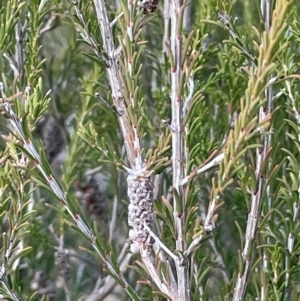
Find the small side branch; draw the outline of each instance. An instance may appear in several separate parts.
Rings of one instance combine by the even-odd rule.
[[[224,153],[221,153],[216,157],[206,164],[193,171],[191,174],[181,180],[181,185],[185,185],[194,178],[199,175],[216,166],[224,159]]]

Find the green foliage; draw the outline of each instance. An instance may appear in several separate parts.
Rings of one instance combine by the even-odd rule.
[[[238,285],[245,276],[243,300],[298,300],[300,239],[299,233],[300,179],[300,110],[299,81],[300,33],[299,10],[296,1],[278,0],[272,6],[272,25],[269,30],[260,7],[267,1],[199,1],[191,1],[192,10],[183,16],[192,20],[192,28],[181,24],[176,28],[180,49],[180,73],[176,68],[179,58],[172,52],[171,23],[166,21],[165,1],[160,1],[158,10],[148,14],[137,8],[137,1],[105,1],[115,48],[112,58],[105,45],[93,1],[28,1],[4,0],[0,10],[1,135],[0,148],[0,295],[6,300],[96,300],[92,292],[97,292],[99,300],[115,297],[119,300],[165,300],[169,297],[161,290],[140,254],[132,254],[129,246],[127,217],[129,192],[125,176],[132,163],[127,152],[129,147],[134,149],[135,159],[140,156],[153,181],[155,223],[152,230],[167,249],[156,246],[151,254],[158,279],[163,283],[177,283],[174,258],[184,258],[182,266],[186,265],[191,300],[237,300]],[[177,189],[174,182],[174,138],[177,130],[174,126],[174,74],[179,74],[175,93],[182,105],[182,172],[184,184]],[[48,118],[53,118],[62,137],[58,154],[52,162],[45,151],[46,142],[53,144],[58,141],[57,132],[51,141],[45,141]],[[122,84],[122,100],[117,99],[109,74],[113,59],[118,67],[117,77]],[[122,130],[123,120],[132,126],[126,136]],[[182,237],[178,237],[178,218],[182,221]],[[184,250],[177,249],[180,238],[183,242]],[[217,163],[201,171],[219,157]]]

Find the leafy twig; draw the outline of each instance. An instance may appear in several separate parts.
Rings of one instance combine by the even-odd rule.
[[[253,245],[255,242],[255,237],[257,230],[258,221],[260,217],[260,213],[262,200],[262,195],[264,187],[264,180],[265,172],[264,168],[270,147],[270,142],[269,137],[264,137],[262,140],[262,147],[256,150],[256,168],[255,173],[256,185],[256,189],[251,192],[251,207],[248,217],[245,238],[245,242],[242,254],[243,268],[240,270],[235,287],[233,299],[234,301],[238,301],[244,298],[247,286],[247,282],[251,266],[252,253],[253,249]],[[284,19],[288,6],[292,3],[289,1],[280,1],[278,4],[273,14],[276,18],[270,29],[269,35],[266,35],[262,43],[265,45],[261,50],[259,59],[257,60],[262,63],[258,64],[257,72],[249,81],[250,84],[252,81],[257,90],[252,90],[251,92],[253,99],[257,96],[259,86],[257,82],[263,78],[265,82],[267,74],[264,69],[271,65],[272,60],[275,57],[271,57],[273,47],[274,47],[280,36],[281,31],[286,27]],[[259,121],[263,120],[268,112],[260,105],[259,112]],[[272,91],[269,91],[267,97],[268,105],[267,110],[271,111],[272,99]]]
[[[89,31],[82,12],[79,8],[78,4],[78,0],[73,0],[72,2],[78,17],[80,21],[83,26],[84,30],[84,38],[87,42],[88,41],[92,48],[99,58],[100,59],[103,61],[106,66],[109,66],[110,64],[109,60],[103,51],[99,50],[97,43],[93,36],[91,35]]]
[[[6,270],[3,263],[0,272],[0,283],[5,290],[5,292],[9,294],[9,296],[13,299],[11,300],[17,301],[21,301],[21,300],[18,296],[11,288],[9,284],[9,282],[6,275]]]
[[[11,125],[15,132],[17,137],[20,139],[23,146],[26,151],[29,155],[31,160],[32,158],[36,166],[39,170],[45,180],[52,191],[60,201],[62,206],[66,210],[73,220],[79,229],[84,235],[88,239],[92,246],[100,257],[106,264],[111,273],[119,280],[130,297],[134,300],[140,300],[134,291],[127,282],[123,276],[115,269],[114,264],[111,259],[109,254],[105,252],[104,248],[99,248],[96,242],[97,238],[95,236],[89,228],[85,223],[79,214],[74,214],[72,211],[66,198],[66,194],[64,193],[51,173],[47,173],[43,163],[40,156],[36,150],[33,144],[26,136],[23,130],[22,125],[20,121],[15,114],[5,95],[3,91],[3,85],[4,84],[0,83],[0,91],[2,95],[3,101],[2,106],[6,112],[9,116]]]

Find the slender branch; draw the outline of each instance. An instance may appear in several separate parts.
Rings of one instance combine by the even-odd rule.
[[[86,301],[103,301],[112,290],[115,286],[116,282],[114,278],[113,278],[108,275],[108,276],[105,277],[104,281],[101,281],[101,287],[99,288],[95,288],[92,294],[86,297]],[[128,252],[120,264],[120,270],[123,274],[127,269],[131,258],[132,258],[132,254]]]
[[[121,12],[114,20],[110,22],[110,25],[111,29],[117,22],[119,18],[120,20],[120,16],[121,18],[124,14],[124,12]]]
[[[173,130],[172,133],[172,158],[173,180],[173,186],[182,202],[184,202],[183,198],[183,191],[180,184],[181,180],[183,177],[183,153],[184,155],[183,146],[183,129],[182,106],[182,99],[180,85],[180,80],[182,71],[181,68],[181,58],[182,44],[181,37],[177,32],[181,28],[181,24],[179,24],[180,4],[183,4],[175,0],[170,1],[171,25],[171,47],[173,59],[175,64],[171,73],[171,92],[172,114],[172,122],[171,126]],[[183,251],[184,247],[183,236],[183,228],[182,216],[183,212],[180,212],[177,204],[177,200],[174,198],[174,217],[177,237],[176,248],[179,251]]]
[[[273,108],[273,86],[271,83],[278,81],[278,78],[272,74],[268,77],[269,86],[265,89],[265,94],[267,101],[267,110],[262,106],[260,107],[259,114],[259,122],[260,124],[266,114],[272,112]],[[265,30],[267,35],[270,35],[270,31],[272,23],[272,4],[273,0],[261,0],[261,9],[262,15],[264,19]],[[270,135],[264,135],[262,138],[263,148],[263,152],[258,148],[256,152],[257,158],[262,157],[263,162],[266,155],[268,150],[271,146],[271,142],[272,136]],[[266,188],[267,206],[267,210],[270,211],[272,207],[272,198],[270,188],[270,184]],[[264,270],[268,271],[270,266],[269,261],[269,250],[263,249],[264,266]],[[267,300],[267,296],[265,295],[267,290],[266,284],[261,286],[261,296],[262,300]],[[270,169],[273,163],[269,158],[268,163],[268,169]],[[268,235],[267,239],[267,243],[271,245],[271,239]],[[257,160],[257,164],[256,169],[262,169],[258,165],[260,160]],[[273,127],[272,125],[270,132],[273,132]]]
[[[97,43],[93,36],[90,34],[85,20],[82,12],[79,8],[78,4],[78,0],[73,0],[72,2],[75,9],[77,15],[83,27],[84,33],[83,37],[91,46],[97,56],[103,61],[106,66],[109,66],[109,61],[103,52],[104,51],[99,51]]]
[[[200,236],[193,240],[191,244],[189,245],[188,249],[184,252],[184,256],[187,257],[189,257],[194,250],[199,246],[205,235],[200,235]]]
[[[207,233],[209,233],[215,229],[215,227],[214,218],[216,209],[219,199],[219,195],[216,195],[211,201],[209,205],[208,211],[204,224],[204,228]]]
[[[98,21],[101,31],[103,47],[109,58],[109,64],[107,67],[107,72],[108,78],[112,92],[113,101],[118,113],[118,118],[124,140],[128,158],[131,169],[125,168],[130,173],[127,179],[128,187],[128,195],[130,200],[129,211],[129,224],[133,229],[130,230],[129,236],[135,242],[131,245],[131,249],[134,253],[139,249],[144,262],[151,277],[161,291],[170,297],[172,295],[170,290],[165,282],[161,280],[151,260],[150,253],[151,247],[153,243],[148,231],[143,226],[144,221],[148,225],[152,224],[154,218],[153,211],[153,187],[141,155],[140,139],[138,133],[137,124],[133,124],[127,110],[127,105],[135,108],[135,103],[134,96],[130,95],[130,103],[127,104],[124,95],[124,88],[121,75],[121,71],[116,57],[115,56],[116,50],[110,24],[108,18],[104,0],[94,0],[94,4],[96,11]],[[128,43],[133,43],[134,36],[133,29],[133,3],[128,0],[128,8],[129,18],[126,25],[127,29]],[[128,67],[126,71],[129,72],[129,77],[133,79],[133,72],[131,46],[126,54],[128,59],[125,63]]]
[[[215,244],[215,240],[213,239],[208,239],[208,244],[210,244],[211,248],[213,251],[213,253],[211,253],[211,257],[212,257],[218,261],[221,267],[222,273],[225,280],[227,282],[229,281],[229,277],[226,272],[226,265],[220,253],[217,249]],[[200,208],[201,216],[202,220],[206,220],[206,209],[203,202],[204,201],[200,201]],[[204,199],[203,192],[201,196],[200,194],[200,199]],[[202,241],[198,242],[201,243],[201,242]],[[197,245],[196,246],[197,248]]]
[[[181,185],[185,185],[194,178],[198,175],[199,175],[216,166],[224,159],[224,153],[221,153],[216,157],[206,164],[193,171],[191,174],[181,180]]]
[[[103,49],[107,54],[109,58],[109,64],[107,68],[107,72],[109,81],[111,87],[113,100],[115,106],[118,112],[118,118],[124,140],[128,158],[131,166],[137,168],[142,166],[142,162],[136,162],[136,150],[134,147],[133,142],[138,143],[138,141],[134,139],[135,137],[132,126],[130,122],[130,118],[126,109],[126,105],[125,100],[123,93],[124,89],[117,60],[115,59],[114,54],[116,49],[114,45],[114,41],[109,20],[108,19],[107,13],[104,0],[93,0],[96,11],[99,26],[100,26],[103,44]]]
[[[155,240],[155,241],[159,246],[162,249],[175,261],[177,261],[177,256],[172,253],[161,241],[150,228],[151,227],[148,227],[146,223],[144,223],[144,227],[147,229],[150,234]]]
[[[7,59],[10,65],[10,66],[14,73],[16,79],[19,75],[19,66],[18,64],[13,57],[11,57],[6,53],[4,53],[3,56],[4,57]]]
[[[219,19],[225,26],[231,36],[237,43],[241,48],[241,49],[244,53],[250,59],[253,66],[256,66],[257,62],[256,63],[256,59],[254,56],[246,46],[244,42],[240,37],[240,36],[232,24],[232,21],[230,17],[227,12],[223,12],[219,11],[218,14]]]
[[[112,240],[112,239],[116,225],[117,219],[117,211],[118,201],[118,197],[116,196],[115,195],[113,205],[112,216],[109,227],[109,242],[113,241]]]
[[[297,109],[297,100],[296,100],[294,95],[293,94],[291,85],[290,81],[286,81],[287,94],[289,99],[289,105],[296,121],[297,131],[297,137],[296,141],[297,141],[299,146],[300,140],[300,114],[298,110]],[[295,199],[293,203],[293,216],[292,220],[294,225],[299,225],[298,216],[299,212],[300,196],[300,170],[298,166],[298,168],[297,174],[298,182],[298,186],[297,190],[298,194],[298,199]],[[294,233],[290,230],[288,237],[287,244],[287,248],[289,252],[288,256],[294,252],[295,250],[295,237]],[[290,271],[291,269],[291,264],[290,260],[285,261],[286,265],[286,269],[285,286],[287,290],[289,286],[291,279]],[[291,157],[288,157],[289,161],[291,161]],[[300,164],[297,165],[299,166]]]
[[[117,259],[119,264],[121,262],[123,261],[125,257],[129,247],[129,243],[126,242],[123,246],[123,247],[119,254]]]
[[[169,5],[170,3],[171,33],[170,39],[171,59],[171,97],[172,120],[171,126],[172,130],[172,159],[173,181],[173,187],[176,193],[174,193],[173,212],[175,224],[176,238],[176,248],[179,253],[183,254],[185,247],[184,239],[185,197],[181,182],[184,177],[184,139],[183,114],[182,80],[181,80],[183,75],[182,60],[182,20],[184,9],[183,0],[170,0]],[[188,271],[188,263],[183,258],[183,261],[179,263],[175,261],[177,273],[178,287],[176,298],[176,300],[184,301],[190,300],[190,295]]]
[[[15,74],[15,78],[19,76],[23,73],[24,67],[24,41],[25,33],[27,29],[27,21],[25,24],[23,28],[21,28],[21,25],[19,21],[16,25],[15,30],[15,35],[17,43],[16,42],[15,57],[15,61],[17,62],[18,68],[18,74]]]
[[[144,257],[142,253],[142,259],[145,265],[150,276],[153,280],[162,293],[166,294],[167,296],[173,300],[180,300],[178,299],[177,299],[170,288],[167,283],[160,278],[154,265],[151,259],[151,257],[146,254]]]

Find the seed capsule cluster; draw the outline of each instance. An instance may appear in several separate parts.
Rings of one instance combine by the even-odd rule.
[[[61,128],[57,122],[53,117],[50,117],[46,122],[43,129],[42,138],[44,143],[46,156],[50,163],[54,160],[59,153],[63,150],[64,146],[64,138],[63,133]]]
[[[141,0],[143,1],[138,1],[138,7],[143,10],[143,14],[154,13],[152,12],[156,11],[159,1],[160,0]]]
[[[103,221],[107,222],[108,218],[108,211],[107,200],[104,195],[100,190],[99,183],[97,183],[96,179],[92,177],[89,177],[86,182],[81,182],[77,181],[75,182],[76,196],[80,202],[85,208],[85,209],[89,214],[93,215]]]
[[[153,208],[153,185],[149,178],[145,177],[139,177],[135,175],[130,175],[127,177],[128,189],[128,194],[130,201],[128,209],[128,225],[133,228],[129,232],[129,238],[134,242],[131,246],[131,250],[133,253],[137,253],[141,247],[145,250],[151,250],[154,240],[149,233],[145,228],[144,224],[151,227],[154,219]]]
[[[69,255],[62,251],[58,251],[56,252],[55,253],[55,263],[57,266],[59,270],[59,275],[66,281],[68,281],[69,280],[71,275],[70,272],[70,260]]]

